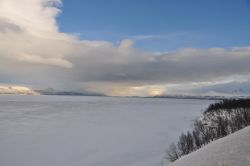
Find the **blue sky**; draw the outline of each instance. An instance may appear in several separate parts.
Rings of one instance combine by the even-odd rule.
[[[250,42],[250,1],[246,0],[157,0],[83,0],[63,0],[62,12],[58,18],[60,30],[67,33],[76,33],[80,35],[81,39],[94,40],[106,40],[115,43],[125,38],[137,39],[135,47],[148,51],[153,52],[175,51],[176,49],[188,47],[197,48],[203,48],[220,47],[225,48],[235,46],[247,46]]]

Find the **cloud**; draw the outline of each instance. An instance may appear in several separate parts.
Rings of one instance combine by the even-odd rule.
[[[248,74],[250,70],[249,62],[250,58],[250,47],[239,48],[223,49],[219,48],[205,49],[195,49],[191,48],[179,50],[173,53],[158,55],[154,55],[141,52],[135,49],[129,49],[121,50],[111,47],[104,47],[92,50],[87,54],[90,56],[75,57],[70,60],[78,67],[82,68],[82,76],[86,78],[98,81],[129,82],[144,82],[153,83],[162,82],[173,83],[205,81],[210,81],[238,74]],[[86,65],[81,65],[77,63],[85,61]],[[86,71],[92,74],[83,74]],[[100,57],[100,61],[96,60]],[[91,69],[93,70],[86,70]]]
[[[238,77],[236,78],[231,80],[231,81],[219,83],[217,84],[208,85],[194,89],[193,88],[193,92],[198,93],[204,93],[213,91],[221,93],[238,94],[242,95],[246,94],[250,94],[250,75],[242,77]]]
[[[21,28],[18,26],[9,22],[7,21],[9,20],[1,19],[0,22],[0,32],[3,33],[7,33],[11,31],[17,32],[21,31]]]
[[[143,40],[154,39],[158,39],[165,38],[165,36],[155,35],[138,35],[131,37],[136,40]]]
[[[105,41],[97,41],[81,40],[75,35],[60,32],[56,19],[60,11],[61,0],[0,0],[0,82],[7,83],[26,84],[41,88],[46,88],[48,87],[75,90],[84,89],[108,93],[106,94],[133,95],[137,92],[141,94],[161,93],[161,91],[166,91],[161,87],[168,88],[172,84],[191,84],[194,82],[213,82],[237,75],[246,75],[250,74],[250,47],[235,47],[226,49],[220,48],[201,49],[191,48],[180,49],[174,52],[163,53],[157,55],[149,53],[133,48],[134,41],[130,39],[123,39],[118,47],[112,43]]]
[[[129,37],[137,41],[142,40],[165,40],[163,39],[167,40],[165,39],[172,40],[178,38],[183,38],[188,36],[195,37],[193,36],[198,34],[194,34],[190,32],[174,32],[172,33],[164,34],[160,34],[159,36],[159,34],[143,35],[136,35]]]
[[[126,39],[122,40],[119,46],[119,48],[123,49],[127,49],[132,47],[134,43],[134,41],[130,39]]]
[[[74,49],[73,42],[77,41],[77,38],[75,36],[59,32],[55,17],[61,12],[56,6],[62,2],[58,0],[24,0],[20,1],[16,0],[0,0],[0,37],[1,38],[0,45],[1,48],[0,57],[3,57],[18,61],[25,61],[33,63],[38,63],[51,65],[55,65],[63,67],[70,67],[73,65],[71,63],[66,61],[65,56],[69,53]]]

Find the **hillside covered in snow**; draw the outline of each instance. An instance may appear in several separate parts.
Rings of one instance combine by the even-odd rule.
[[[215,141],[194,152],[183,157],[168,165],[169,166],[249,166],[250,164],[250,127],[247,127],[243,129],[225,137]]]

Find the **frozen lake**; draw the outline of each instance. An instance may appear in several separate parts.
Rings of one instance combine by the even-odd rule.
[[[132,98],[98,97],[81,97],[59,96],[16,96],[0,95],[0,165],[3,166],[161,166],[162,159],[165,155],[165,150],[169,144],[176,140],[180,136],[181,132],[191,128],[192,121],[200,115],[201,111],[214,101],[203,100],[181,99]]]

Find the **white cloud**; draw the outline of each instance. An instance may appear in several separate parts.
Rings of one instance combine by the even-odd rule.
[[[0,3],[0,35],[1,41],[0,39],[1,52],[0,56],[5,56],[3,57],[19,61],[19,60],[24,61],[35,63],[39,63],[43,64],[54,65],[65,67],[70,67],[73,65],[71,63],[66,61],[65,57],[67,53],[71,52],[75,47],[71,44],[76,40],[77,40],[75,36],[70,35],[59,32],[55,17],[60,13],[60,10],[54,5],[62,2],[58,0],[21,0],[23,1],[15,0],[1,0]]]
[[[112,43],[105,41],[95,41],[81,40],[76,36],[66,33],[60,32],[56,20],[56,16],[61,12],[59,7],[62,1],[58,0],[0,0],[0,82],[22,84],[28,84],[44,88],[48,87],[70,89],[89,89],[104,92],[110,94],[133,94],[137,92],[141,94],[160,93],[164,91],[165,85],[180,84],[191,84],[194,82],[213,82],[237,75],[246,75],[250,74],[250,47],[236,47],[228,49],[219,48],[203,49],[188,48],[166,53],[158,54],[150,54],[133,48],[134,41],[130,39],[126,39],[122,40],[119,46],[115,47]],[[155,36],[137,36],[137,38],[150,38]]]
[[[141,40],[154,39],[159,39],[164,38],[164,36],[156,35],[138,35],[131,37],[136,40]]]
[[[119,46],[119,48],[126,49],[131,48],[133,46],[134,42],[133,40],[129,39],[126,39],[122,40]]]

